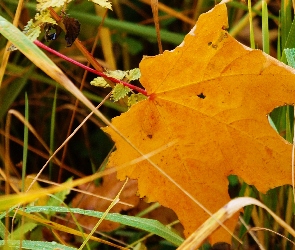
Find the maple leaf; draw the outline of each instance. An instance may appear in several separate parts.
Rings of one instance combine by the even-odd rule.
[[[60,7],[64,5],[66,3],[68,3],[72,1],[73,0],[37,0],[37,4],[36,8],[39,12],[40,11],[44,10],[50,7]]]
[[[112,10],[112,8],[111,3],[107,0],[89,0],[101,6],[102,7],[107,8],[111,10]]]
[[[278,134],[269,124],[267,115],[276,107],[295,103],[295,71],[259,50],[253,50],[241,44],[228,34],[227,8],[225,4],[220,4],[200,17],[196,25],[186,37],[183,43],[173,51],[166,51],[161,55],[153,57],[145,57],[140,64],[141,76],[140,81],[149,94],[149,98],[136,104],[126,113],[112,120],[112,124],[141,152],[145,154],[152,152],[174,141],[174,145],[151,157],[150,160],[160,168],[185,190],[208,209],[212,214],[229,201],[227,176],[236,174],[249,184],[254,185],[262,193],[272,188],[286,184],[291,184],[291,145],[282,138]],[[140,195],[148,197],[148,201],[157,201],[175,211],[184,227],[186,237],[195,230],[210,216],[146,160],[126,168],[118,170],[117,177],[122,180],[127,176],[138,181]],[[111,155],[108,166],[118,166],[128,163],[141,155],[121,137],[110,128],[105,128],[115,142],[117,150]],[[212,242],[223,241],[230,242],[231,235],[221,227],[211,237]],[[232,232],[237,222],[237,216],[225,224]]]

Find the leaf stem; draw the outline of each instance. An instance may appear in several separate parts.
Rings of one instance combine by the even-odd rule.
[[[100,76],[111,81],[115,83],[123,84],[125,86],[142,94],[146,96],[148,96],[147,91],[139,87],[135,86],[131,84],[117,79],[112,77],[110,77],[103,73],[82,64],[83,63],[78,62],[73,59],[68,57],[49,47],[37,40],[35,40],[34,43],[39,47],[61,58],[82,68],[90,72]]]

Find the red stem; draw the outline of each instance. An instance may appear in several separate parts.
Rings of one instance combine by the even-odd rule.
[[[142,94],[146,96],[148,96],[146,90],[128,83],[106,75],[103,73],[84,65],[54,50],[37,40],[35,40],[34,43],[39,47],[59,57],[76,65],[88,71],[107,79],[115,83],[123,84],[125,86]]]

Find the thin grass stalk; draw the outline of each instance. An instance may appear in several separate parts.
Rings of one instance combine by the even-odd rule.
[[[149,26],[141,25],[126,21],[117,20],[113,18],[106,18],[104,22],[103,21],[104,26],[114,30],[118,30],[121,32],[125,32],[132,35],[137,36],[144,37],[142,38],[156,39],[155,29]],[[98,26],[102,21],[102,17],[98,16],[85,12],[74,10],[68,13],[78,19],[86,25],[86,24],[94,26]],[[161,30],[161,37],[163,42],[167,42],[178,46],[182,42],[184,38],[184,34],[181,34],[165,30]],[[36,10],[36,4],[28,2],[25,5],[29,10],[34,11]],[[4,2],[8,2],[8,0],[4,0]],[[11,2],[11,4],[15,4],[15,2]],[[75,40],[78,41],[78,39]]]
[[[76,46],[80,51],[87,59],[97,71],[102,72],[104,71],[103,68],[96,60],[87,50],[79,39],[77,39],[79,38],[75,39],[74,43]],[[63,30],[65,30],[63,23],[61,21],[61,17],[56,13],[52,7],[49,7],[50,13],[52,17],[53,17]]]
[[[250,17],[250,13],[248,13],[236,24],[230,29],[229,33],[233,36],[235,37],[249,22]],[[251,10],[252,12],[252,18],[256,16],[257,14],[256,10],[257,11],[260,10],[262,7],[262,2],[260,1],[256,3]],[[255,12],[253,11],[254,9],[255,11]]]
[[[277,59],[281,61],[282,57],[282,45],[281,40],[282,42],[281,31],[281,25],[279,25],[278,27],[278,31],[277,46]],[[281,20],[281,10],[279,13],[279,20]]]
[[[103,215],[93,228],[91,232],[89,234],[86,239],[80,247],[79,250],[82,250],[85,245],[89,241],[90,237],[94,234],[98,227],[105,218],[110,211],[119,201],[120,200],[119,197],[124,188],[127,183],[129,179],[127,177],[125,181],[125,182],[120,190],[112,202],[106,210]]]
[[[253,23],[252,19],[253,19],[252,11],[251,0],[248,0],[248,4],[249,20],[250,36],[250,47],[253,49],[255,49],[255,41],[254,32]]]
[[[83,237],[82,233],[79,231],[66,226],[60,224],[38,216],[34,214],[30,214],[25,212],[22,210],[18,210],[18,214],[26,217],[27,219],[38,222],[40,224],[42,224],[54,229],[59,230],[59,231],[69,233],[76,236]],[[103,239],[93,236],[91,236],[91,240],[115,247],[115,248],[124,249],[124,247],[121,247],[113,243],[107,241]]]
[[[280,23],[278,40],[278,55],[280,55],[281,60],[286,63],[285,55],[284,55],[283,51],[279,49],[288,48],[290,44],[294,44],[293,39],[294,41],[291,27],[293,26],[292,21],[291,4],[292,6],[291,0],[284,0],[281,2]],[[294,122],[293,124],[294,117],[294,107],[286,106],[285,118],[286,140],[293,142],[292,155],[292,190],[287,188],[287,205],[284,209],[285,213],[284,212],[286,222],[290,225],[291,223],[291,218],[293,214],[293,203],[295,199],[294,182]],[[282,248],[286,249],[287,245],[287,240],[283,238],[282,244]],[[284,235],[288,238],[288,232],[285,228]],[[280,119],[284,119],[283,117]],[[293,200],[292,198],[293,195]]]
[[[158,2],[157,5],[158,5],[158,9],[162,11],[163,12],[167,13],[169,16],[174,17],[188,24],[192,27],[195,25],[196,21],[193,20],[183,13],[176,10],[162,3]],[[139,0],[142,2],[149,5],[151,4],[151,1],[149,0]],[[198,3],[201,2],[203,1],[198,1]],[[188,6],[187,8],[189,8]],[[184,8],[185,10],[185,7]],[[195,9],[196,11],[196,8]]]
[[[286,218],[291,224],[290,217],[293,213],[292,209],[293,209],[292,205],[295,200],[294,174],[294,145],[295,141],[294,134],[294,107],[286,106],[286,138],[289,142],[293,142],[292,153],[292,192],[293,198],[291,203],[290,199],[291,191],[288,192],[287,208],[286,213]],[[292,5],[291,1],[284,0],[281,4],[281,27],[282,33],[281,40],[282,42],[281,47],[286,48],[290,47],[291,44],[294,44],[294,33],[293,29],[294,21],[292,24],[291,5]],[[282,245],[286,246],[287,242],[288,241],[284,240]],[[284,235],[289,236],[285,230]],[[281,58],[285,59],[284,54]],[[289,65],[293,67],[295,65]]]
[[[73,213],[72,212],[70,208],[71,207],[68,207],[66,203],[55,195],[51,194],[50,197],[56,199],[62,206],[67,208],[68,209],[70,214],[78,229],[81,234],[82,235],[80,235],[84,242],[86,239],[86,235],[87,235],[83,230],[82,226],[79,223],[77,219]],[[64,245],[68,245],[64,241],[59,235],[56,231],[58,230],[53,228],[52,229],[53,233],[57,238],[61,238],[60,239],[59,241]],[[86,243],[86,246],[88,250],[91,250],[89,245],[90,244]],[[71,188],[70,190],[72,190]]]
[[[65,246],[67,246],[68,245],[62,237],[58,234],[57,230],[53,229],[52,230],[51,229],[52,233],[56,239],[57,241],[58,242]]]
[[[284,202],[280,202],[278,201],[283,201],[284,199],[285,192],[283,187],[282,187],[278,189],[278,193],[277,200],[278,200],[277,205],[275,209],[276,214],[281,215],[281,211],[283,211],[285,209],[283,203]],[[279,231],[280,226],[277,221],[274,221],[272,225],[273,232],[274,231]]]
[[[100,40],[102,50],[105,60],[108,69],[112,69],[113,70],[117,69],[115,55],[114,55],[110,29],[99,24],[98,33],[95,35],[98,36]],[[101,7],[97,5],[95,5],[95,11],[98,16],[101,16],[104,20],[107,16],[107,14],[108,10]],[[97,43],[93,43],[93,48],[95,48]]]
[[[0,71],[0,88],[2,83],[2,82],[5,72],[8,61],[9,60],[10,52],[8,49],[11,45],[12,43],[9,41],[8,41],[4,50],[4,51],[1,64]],[[23,8],[24,2],[23,0],[19,0],[18,3],[16,11],[13,22],[13,25],[17,27],[19,22],[19,17],[20,19],[21,12]]]
[[[154,203],[145,209],[141,211],[134,216],[138,217],[143,217],[145,215],[158,208],[162,206],[157,202],[155,203]]]
[[[161,40],[160,29],[159,19],[158,10],[158,0],[151,0],[151,5],[153,16],[156,32],[157,36],[157,40],[158,44],[159,54],[161,54],[163,53],[163,49]]]
[[[290,225],[292,224],[293,214],[293,195],[292,188],[288,187],[286,187],[287,191],[287,202],[285,212],[285,222]],[[288,249],[286,248],[287,246],[288,240],[285,238],[283,238],[282,241],[282,248],[284,249]],[[283,235],[285,235],[288,239],[288,234],[289,234],[287,230],[285,228],[284,231]]]
[[[253,197],[253,189],[244,182],[243,181],[241,190],[239,194],[240,197]],[[249,223],[251,218],[253,207],[254,206],[248,206],[244,208],[243,220],[247,223]],[[239,230],[238,237],[241,239],[247,231],[247,228],[244,226],[242,224]]]
[[[270,50],[269,45],[269,34],[268,17],[268,9],[267,4],[265,0],[263,0],[262,3],[262,35],[263,51],[268,54],[269,54]]]
[[[294,169],[295,157],[294,153],[295,149],[295,134],[293,131],[293,138],[292,149],[292,161],[291,159],[292,165],[292,188],[293,200],[293,204],[295,204],[295,177]],[[293,130],[294,132],[295,130],[295,122],[294,122],[293,126]],[[295,118],[293,119],[295,120]],[[295,117],[295,114],[294,115]]]
[[[136,245],[141,243],[142,242],[143,242],[154,235],[156,234],[150,233],[137,240],[128,245],[127,248],[136,249]],[[174,221],[171,223],[167,225],[166,226],[166,227],[171,229],[172,231],[172,226],[176,225],[177,224],[181,222],[179,220],[175,220],[177,221]],[[202,247],[199,249],[203,249],[203,244]]]
[[[93,110],[91,113],[87,115],[87,116],[83,121],[83,122],[79,124],[79,125],[66,139],[53,153],[42,167],[36,177],[38,179],[42,172],[51,160],[67,143],[75,134],[84,124],[94,113]],[[111,91],[102,101],[96,108],[99,109],[106,100],[110,97],[111,93]],[[28,191],[33,184],[33,181],[28,189]]]
[[[255,226],[260,227],[264,226],[263,225],[263,213],[261,213],[262,211],[257,207],[253,207],[251,217],[253,221]],[[264,232],[260,231],[259,231],[256,236],[259,242],[262,244],[262,242],[266,242],[264,240],[265,236],[264,238]]]
[[[290,29],[292,23],[291,10],[291,0],[282,0],[281,3],[281,17],[280,21],[281,27],[281,37],[282,47],[285,48],[285,47]]]
[[[55,131],[56,113],[56,108],[57,92],[57,88],[56,86],[52,107],[51,119],[50,130],[50,152],[54,152],[55,145]],[[52,160],[49,164],[49,178],[52,179],[53,177],[53,164]]]
[[[241,218],[239,218],[243,226],[246,227],[247,231],[247,232],[252,238],[255,242],[260,250],[265,250],[264,246],[262,244],[257,237],[252,231],[250,227],[251,226],[248,226],[244,220],[242,219],[244,218],[239,217]]]
[[[26,92],[25,94],[25,119],[26,123],[24,124],[24,133],[23,150],[22,168],[22,184],[21,191],[24,192],[25,190],[25,186],[26,170],[27,166],[28,148],[28,127],[26,124],[27,123],[29,122],[29,107],[28,96]]]
[[[286,119],[285,117],[286,121],[286,129],[285,127],[286,133],[286,140],[291,143],[292,143],[293,136],[292,135],[291,121],[290,118],[292,112],[293,114],[293,111],[291,107],[290,106],[286,106],[286,114],[285,112]]]
[[[41,144],[44,148],[49,154],[49,156],[45,156],[47,160],[50,155],[50,159],[53,159],[56,163],[58,165],[62,165],[57,157],[52,157],[50,150],[46,143],[45,143],[41,137],[30,123],[26,123],[25,119],[18,111],[14,110],[10,110],[8,114],[10,115],[14,115],[17,119],[28,126],[28,128],[30,131]],[[80,174],[79,171],[72,170],[68,168],[67,167],[68,171],[69,171],[77,175],[78,176],[84,176]],[[9,141],[10,140],[12,140],[16,142],[21,145],[23,145],[17,141],[14,137],[8,134]],[[14,187],[14,191],[17,192],[17,191]],[[13,188],[13,183],[11,185]],[[5,136],[7,135],[6,133]],[[27,189],[26,191],[28,191]],[[41,154],[42,156],[42,153]]]
[[[99,39],[100,32],[103,27],[103,25],[104,21],[107,16],[107,10],[106,10],[103,16],[102,22],[101,25],[99,25],[97,33],[95,37],[94,41],[90,54],[93,55],[97,44]],[[70,136],[72,129],[79,101],[80,100],[76,99],[73,111],[69,125],[69,126],[66,137],[67,138]],[[88,72],[89,71],[85,70],[83,76],[79,89],[82,92],[86,79]],[[64,161],[66,156],[68,145],[66,142],[62,154],[61,163],[63,164]],[[63,172],[63,168],[60,168],[59,170],[58,177],[58,181],[60,184],[62,176]],[[88,68],[90,66],[90,62],[88,60],[87,65]],[[101,102],[104,100],[102,98],[99,102]],[[112,85],[109,80],[110,85],[112,86]]]
[[[9,195],[10,193],[10,187],[9,183],[10,179],[10,168],[9,170],[10,162],[10,143],[9,136],[11,125],[11,115],[9,111],[8,113],[5,126],[5,149],[4,156],[5,176],[5,195]],[[5,221],[5,228],[10,228],[10,222],[9,213],[9,209],[6,210]],[[4,247],[6,250],[7,246],[7,241],[9,236],[8,231],[5,231],[5,235],[4,239],[5,241],[5,245]]]
[[[121,48],[122,52],[122,58],[123,70],[129,70],[131,67],[131,58],[129,53],[128,44],[128,43],[124,41],[125,39],[129,34],[126,32],[120,32],[120,35],[122,38]],[[122,6],[120,5],[124,3],[123,2],[118,0],[114,0],[113,3],[114,10],[120,21],[124,22],[124,12]],[[132,6],[133,9],[137,7],[133,6]]]
[[[13,74],[15,76],[8,76],[4,79],[9,82],[10,82],[7,86],[4,82],[1,88],[0,89],[0,120],[3,120],[9,109],[16,99],[20,94],[24,88],[25,86],[29,81],[29,79],[34,79],[38,78],[38,74],[34,74],[35,67],[36,66],[32,64],[28,67],[16,66],[12,64],[8,64],[7,69],[7,73]],[[46,82],[46,81],[43,76],[41,82]],[[15,56],[18,54],[20,53],[16,53]],[[47,80],[50,78],[46,78]],[[3,85],[5,84],[5,88]],[[10,79],[15,78],[12,80]],[[0,57],[1,59],[1,54]]]
[[[81,233],[81,236],[84,242],[86,239],[86,234],[83,229],[83,228],[78,221],[75,215],[72,211],[70,207],[63,201],[62,202],[64,207],[67,207],[71,216],[71,217],[78,229]],[[89,244],[87,243],[86,245],[88,249],[89,245]]]
[[[264,212],[261,208],[261,207],[256,208],[259,210],[259,218],[261,223],[260,224],[261,228],[268,228],[272,227],[269,225],[271,224]],[[264,245],[268,250],[269,248],[269,243],[270,237],[269,239],[269,234],[264,230],[259,233],[259,231],[257,232],[259,236],[260,235],[263,234],[263,241],[262,241]],[[263,194],[259,193],[259,200],[261,200],[266,206],[270,207],[270,204],[272,203],[266,203],[265,198],[266,196]],[[257,227],[259,228],[259,226],[258,225],[253,228]],[[251,228],[252,231],[254,229],[252,228]]]
[[[203,0],[198,0],[197,3],[197,5],[194,12],[193,19],[196,20],[197,20],[200,15],[202,12],[202,8],[204,4],[204,2],[207,2]]]
[[[259,240],[259,241],[264,244],[264,246],[268,248],[268,243],[269,245],[268,239],[267,241],[268,238],[265,232],[262,231],[260,234],[259,232],[257,236]],[[266,220],[264,210],[260,207],[256,207],[256,208],[258,211],[260,225],[263,225]]]
[[[29,105],[27,91],[25,94],[25,119],[26,123],[24,124],[24,134],[23,151],[22,170],[22,181],[21,192],[25,192],[25,185],[26,173],[27,165],[28,147],[28,127],[26,124],[27,123],[29,122]],[[25,220],[25,219],[22,215],[21,220],[21,227],[22,231],[24,230]],[[21,241],[22,240],[23,240],[24,237],[22,237]],[[22,247],[22,241],[20,243]],[[21,234],[24,235],[24,233]]]

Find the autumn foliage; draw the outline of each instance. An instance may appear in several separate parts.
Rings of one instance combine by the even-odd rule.
[[[183,43],[172,51],[166,51],[161,55],[153,57],[145,57],[140,64],[142,76],[140,82],[148,92],[149,98],[136,104],[127,112],[112,120],[112,124],[123,134],[124,139],[109,127],[105,129],[115,142],[117,150],[111,155],[108,165],[119,167],[130,162],[144,154],[148,154],[161,149],[159,152],[142,161],[124,168],[118,168],[118,178],[122,180],[128,177],[138,180],[140,197],[147,197],[149,201],[157,201],[175,211],[185,228],[185,236],[189,235],[195,230],[210,216],[207,212],[214,213],[230,200],[228,193],[228,175],[237,175],[250,185],[254,185],[260,192],[265,192],[272,188],[286,184],[291,184],[291,156],[292,146],[288,143],[270,126],[267,115],[276,107],[294,103],[295,85],[294,70],[260,51],[251,49],[241,44],[228,34],[227,8],[225,4],[220,4],[200,17],[196,25],[186,37]],[[212,235],[212,241],[230,241],[231,235],[222,228]],[[232,232],[237,222],[237,216],[225,224]],[[203,205],[208,211],[200,207],[197,202]],[[161,172],[151,164],[157,165]]]

